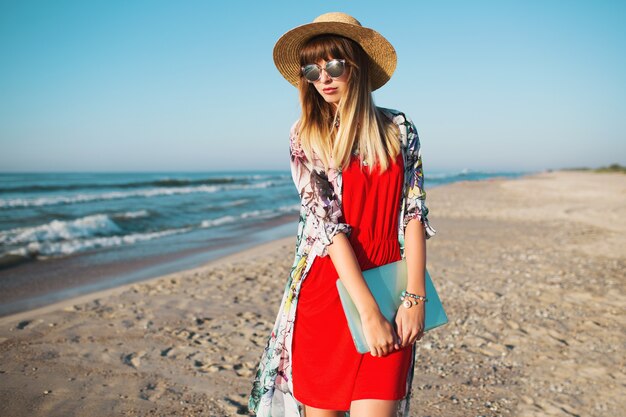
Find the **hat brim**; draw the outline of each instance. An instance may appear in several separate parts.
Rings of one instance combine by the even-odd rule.
[[[382,87],[391,77],[396,68],[397,60],[395,49],[382,35],[372,29],[352,24],[340,22],[314,22],[297,27],[285,33],[276,43],[273,52],[273,56],[276,67],[286,80],[297,87],[300,79],[300,51],[303,45],[314,36],[325,34],[336,34],[356,41],[363,49],[369,57],[369,71],[372,91]]]

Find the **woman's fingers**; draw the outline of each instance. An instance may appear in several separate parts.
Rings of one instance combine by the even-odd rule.
[[[392,351],[394,343],[393,341],[393,337],[386,340],[385,340],[381,346],[382,357],[387,355]]]
[[[419,340],[423,337],[424,333],[424,331],[422,328],[414,333],[412,333],[409,342],[409,344],[411,344],[415,343],[415,341]]]
[[[424,333],[423,329],[415,328],[409,326],[401,327],[402,331],[399,335],[401,342],[401,348],[412,345],[415,341],[420,339],[423,337]]]
[[[385,349],[384,349],[382,345],[381,346],[373,347],[371,350],[371,352],[372,356],[376,357],[380,357],[386,355]]]
[[[374,327],[364,327],[364,332],[366,332],[366,338],[370,346],[370,354],[375,357],[385,356],[396,350],[400,349],[400,337],[394,328],[391,322],[387,321],[383,316],[383,320],[379,322],[380,326],[377,329],[374,322]],[[400,327],[402,323],[396,322]],[[401,326],[399,332],[403,332]]]
[[[397,327],[396,342],[394,348],[397,350],[403,347],[404,342],[403,333],[404,333],[401,320],[397,320],[396,323]]]
[[[370,352],[372,356],[384,356],[394,351],[398,343],[398,336],[392,324],[380,314],[369,318],[363,322],[363,329],[366,340],[370,347]]]
[[[385,356],[397,349],[396,346],[396,339],[397,337],[394,332],[393,335],[385,340],[380,340],[378,344],[371,347],[370,352],[373,356]]]
[[[413,335],[413,334],[409,329],[407,332],[406,330],[403,336],[403,347],[407,346],[411,344],[411,339]]]
[[[410,332],[407,336],[407,338],[405,346],[409,346],[413,344],[415,340],[416,334],[415,332]]]

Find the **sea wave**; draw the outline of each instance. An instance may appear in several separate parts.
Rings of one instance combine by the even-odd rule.
[[[295,205],[281,206],[275,209],[255,210],[242,213],[237,216],[229,215],[217,218],[202,221],[200,227],[202,228],[206,228],[218,226],[226,224],[234,223],[241,219],[248,219],[252,218],[259,219],[265,219],[277,217],[286,213],[295,213],[299,211],[301,205],[297,204]]]
[[[282,206],[274,209],[260,210],[255,210],[241,214],[241,218],[270,218],[275,217],[281,215],[285,213],[294,212],[298,212],[300,208],[300,204],[294,204],[296,205]]]
[[[0,257],[18,257],[44,259],[48,257],[68,255],[86,250],[131,244],[142,241],[150,240],[174,234],[185,233],[198,228],[211,228],[251,218],[260,219],[272,218],[287,213],[298,211],[300,205],[288,205],[272,209],[247,211],[236,216],[228,215],[214,219],[203,220],[199,225],[168,229],[160,231],[124,234],[123,229],[116,223],[114,219],[130,219],[149,216],[149,212],[145,210],[132,211],[110,214],[94,214],[71,220],[60,220],[56,219],[44,224],[28,227],[22,227],[0,232],[0,247],[11,248],[0,255]]]
[[[0,209],[32,207],[48,206],[52,205],[84,203],[97,201],[121,199],[132,198],[137,197],[142,198],[146,198],[196,193],[213,193],[221,191],[244,189],[249,189],[268,188],[278,184],[273,181],[266,181],[258,183],[215,186],[210,186],[204,185],[195,187],[161,188],[132,191],[115,191],[98,194],[79,194],[68,196],[53,196],[30,198],[20,198],[0,199]]]
[[[200,225],[201,228],[206,228],[223,225],[224,224],[234,223],[237,219],[237,217],[232,216],[228,215],[230,216],[224,216],[219,218],[207,220],[203,220]]]
[[[0,245],[13,245],[34,242],[51,242],[98,236],[103,236],[117,234],[123,231],[114,219],[132,219],[150,216],[148,210],[139,210],[133,211],[109,214],[98,213],[71,220],[61,220],[55,219],[47,223],[35,226],[14,228],[4,231],[0,231]]]
[[[126,212],[118,214],[113,215],[114,218],[127,219],[132,219],[136,218],[147,217],[151,214],[146,210],[140,210],[138,211]]]
[[[105,214],[95,214],[72,220],[65,221],[56,219],[44,224],[36,226],[16,228],[0,232],[0,245],[12,245],[36,242],[51,242],[89,237],[96,235],[108,235],[118,233],[122,231],[110,216]]]
[[[146,233],[136,233],[125,235],[119,235],[98,237],[94,237],[86,239],[73,239],[56,242],[51,242],[47,241],[41,242],[37,241],[28,243],[27,245],[7,252],[2,256],[11,256],[34,257],[41,259],[63,255],[69,255],[74,253],[92,249],[103,248],[132,244],[142,241],[155,239],[174,234],[189,232],[193,228],[180,228]]]
[[[246,199],[240,199],[238,200],[228,201],[220,205],[220,207],[232,207],[236,206],[243,205],[251,201],[252,200]]]

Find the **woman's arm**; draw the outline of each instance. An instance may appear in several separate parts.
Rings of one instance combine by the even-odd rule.
[[[407,292],[420,295],[425,295],[425,278],[426,256],[426,249],[425,232],[423,224],[418,219],[412,219],[408,224],[405,233],[405,252],[408,276]]]
[[[417,219],[412,219],[408,224],[405,231],[405,254],[407,265],[408,282],[407,285],[407,292],[419,295],[425,295],[425,276],[426,254],[425,229],[423,224]],[[424,329],[425,311],[424,302],[422,301],[408,309],[403,306],[400,307],[396,316],[396,322],[398,335],[401,340],[401,346],[404,347],[412,344],[423,336]]]
[[[407,291],[414,294],[425,295],[426,239],[434,236],[436,232],[430,225],[427,218],[429,211],[425,204],[426,194],[424,187],[424,179],[420,143],[416,128],[409,118],[402,115],[400,129],[402,134],[406,135],[407,156],[405,168],[409,179],[406,193],[405,212],[403,217],[404,231],[404,246],[408,277]],[[407,309],[401,306],[396,317],[396,322],[398,334],[402,341],[402,346],[410,345],[423,336],[425,313],[423,301]]]
[[[328,253],[342,282],[346,288],[356,306],[361,318],[364,334],[372,356],[383,356],[399,348],[398,338],[391,324],[384,317],[380,311],[378,306],[362,275],[360,266],[346,234],[340,233],[334,236],[332,243],[328,247]]]

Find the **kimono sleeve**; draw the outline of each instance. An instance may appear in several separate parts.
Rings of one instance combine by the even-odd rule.
[[[406,117],[407,141],[407,160],[406,175],[408,175],[407,195],[406,200],[403,227],[405,228],[412,219],[417,219],[423,224],[425,233],[426,240],[436,234],[436,230],[431,227],[428,220],[428,215],[429,211],[426,205],[426,193],[424,187],[424,178],[420,143],[416,128],[410,119]]]
[[[301,199],[302,210],[306,216],[305,238],[312,243],[312,249],[321,257],[328,255],[327,247],[332,243],[333,237],[342,231],[349,236],[351,230],[351,226],[340,221],[343,215],[339,196],[340,178],[335,170],[331,170],[331,176],[308,163],[305,155],[297,141],[297,123],[291,128],[290,139],[290,165],[293,180]]]

